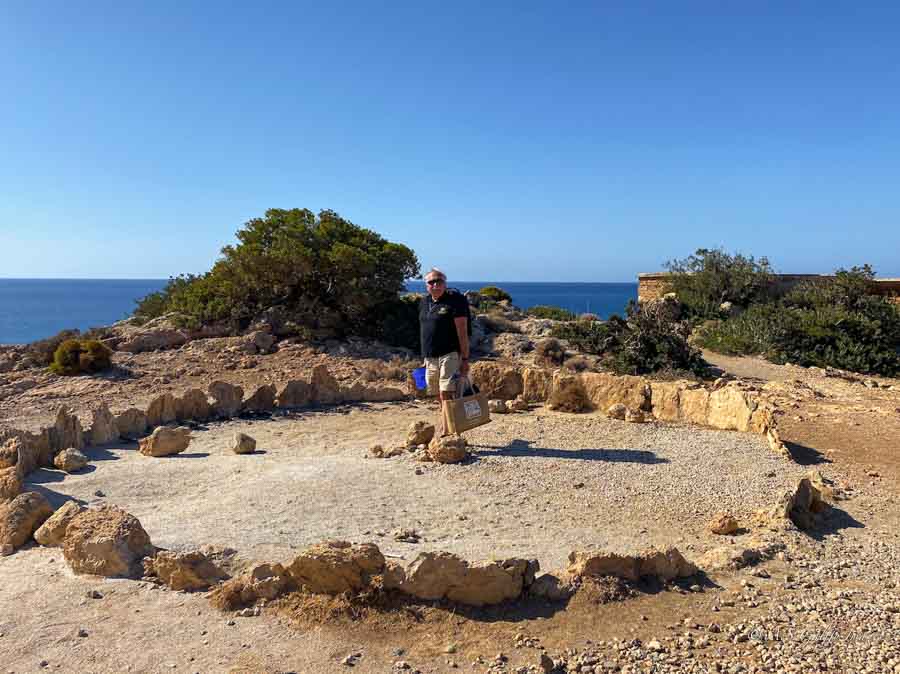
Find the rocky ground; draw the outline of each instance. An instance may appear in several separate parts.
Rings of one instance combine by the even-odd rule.
[[[898,490],[900,474],[900,385],[895,381],[710,356],[724,370],[761,381],[785,411],[778,424],[794,460],[771,454],[760,436],[663,423],[629,424],[595,415],[568,415],[539,409],[503,417],[468,434],[475,457],[462,465],[421,464],[404,455],[389,459],[365,458],[372,443],[389,443],[411,423],[434,413],[426,403],[373,404],[211,424],[196,430],[189,452],[162,460],[141,456],[129,445],[86,450],[91,466],[71,475],[45,468],[31,474],[29,487],[45,493],[55,505],[68,496],[89,504],[112,502],[138,516],[156,545],[179,550],[208,542],[235,547],[244,559],[283,560],[308,543],[332,537],[375,541],[390,559],[407,559],[425,549],[453,550],[471,559],[510,555],[538,557],[544,569],[559,568],[570,550],[593,545],[630,551],[647,543],[675,543],[691,559],[722,543],[739,548],[754,532],[721,538],[706,531],[706,521],[718,510],[732,510],[742,522],[813,467],[835,482],[841,495],[814,531],[779,533],[784,550],[761,564],[670,587],[634,587],[629,598],[582,592],[567,603],[532,599],[477,611],[443,604],[360,611],[274,604],[254,618],[219,612],[199,593],[174,592],[151,583],[73,575],[57,549],[31,545],[0,561],[0,671],[132,672],[529,671],[733,672],[780,671],[900,672],[900,556]],[[115,410],[220,378],[246,386],[282,382],[324,360],[340,379],[352,380],[371,362],[294,345],[272,354],[244,355],[229,339],[197,341],[164,354],[117,354],[117,373],[107,377],[62,379],[29,371],[0,374],[0,421],[22,428],[48,424],[62,402],[82,411],[103,399]],[[238,456],[226,449],[235,430],[255,436],[258,453]]]

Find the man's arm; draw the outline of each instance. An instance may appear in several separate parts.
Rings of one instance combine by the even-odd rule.
[[[463,316],[454,318],[455,327],[457,332],[460,348],[460,355],[462,360],[460,368],[460,372],[464,375],[468,374],[469,368],[469,347],[467,318]]]

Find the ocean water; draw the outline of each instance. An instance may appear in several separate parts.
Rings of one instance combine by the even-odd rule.
[[[64,329],[76,328],[82,330],[97,326],[110,324],[127,317],[133,312],[136,300],[163,287],[167,280],[0,279],[0,344],[21,344],[48,337]],[[510,293],[516,306],[526,308],[537,305],[554,305],[578,313],[591,312],[605,318],[614,313],[622,313],[628,300],[637,298],[637,283],[538,283],[516,282],[451,282],[451,286],[463,291],[479,289],[487,285],[497,285]],[[409,291],[424,292],[424,281],[412,281],[407,284]]]
[[[129,316],[134,310],[136,300],[163,287],[167,280],[13,279],[0,279],[0,344],[13,344],[26,343],[51,336],[64,329],[76,328],[82,330],[102,325],[108,325]]]
[[[463,292],[479,289],[486,286],[497,286],[509,293],[515,306],[524,309],[539,305],[549,305],[564,308],[577,314],[586,313],[593,313],[605,319],[614,313],[622,315],[629,300],[637,300],[638,283],[574,283],[552,282],[539,283],[521,282],[457,282],[451,280],[448,285]],[[425,285],[423,281],[411,281],[406,284],[409,291],[425,293]]]

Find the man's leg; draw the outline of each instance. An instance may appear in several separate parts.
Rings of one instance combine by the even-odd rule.
[[[454,352],[440,357],[439,362],[441,420],[440,437],[444,437],[450,435],[449,426],[447,422],[446,402],[455,398],[459,365],[459,358],[458,353]]]

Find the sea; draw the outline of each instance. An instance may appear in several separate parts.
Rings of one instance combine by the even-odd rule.
[[[62,330],[74,328],[81,330],[114,323],[131,315],[137,300],[164,287],[167,279],[128,280],[90,279],[0,279],[0,345],[21,344],[52,336]],[[490,285],[501,287],[509,293],[515,306],[525,309],[537,305],[549,305],[561,307],[576,313],[593,313],[605,319],[614,313],[622,314],[628,301],[637,297],[637,283],[548,283],[480,281],[476,282],[451,282],[450,286],[464,292]],[[425,292],[424,281],[409,281],[406,288],[412,292]]]

